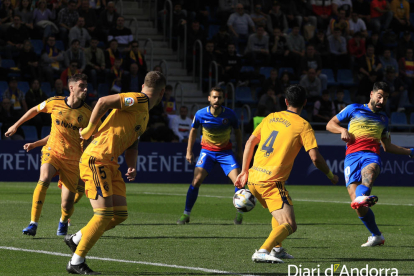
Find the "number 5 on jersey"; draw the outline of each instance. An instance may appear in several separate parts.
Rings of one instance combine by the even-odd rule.
[[[278,134],[278,131],[272,131],[270,135],[268,137],[263,144],[261,148],[261,151],[265,152],[264,156],[267,157],[269,157],[272,152],[273,154],[274,149],[273,146],[275,141]]]

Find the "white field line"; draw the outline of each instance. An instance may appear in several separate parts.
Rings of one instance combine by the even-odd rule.
[[[184,269],[204,272],[209,273],[225,274],[232,275],[237,275],[254,276],[254,275],[235,273],[225,271],[196,267],[191,267],[165,264],[161,263],[157,263],[138,261],[127,260],[107,258],[89,256],[86,258],[91,259],[124,263],[128,263],[146,265],[154,266],[165,267],[180,269]],[[71,257],[71,255],[57,252],[46,251],[42,250],[34,250],[21,248],[2,246],[0,246],[0,249],[6,250],[17,251],[36,253],[43,254],[58,256],[67,257]]]
[[[308,202],[328,203],[348,204],[350,204],[350,202],[346,201],[332,201],[322,200],[302,199],[298,199],[294,198],[292,199],[293,201]],[[141,192],[137,194],[157,195],[176,196],[186,196],[186,194],[181,194],[163,193],[143,192]],[[414,204],[408,204],[388,203],[377,203],[377,205],[381,205],[398,206],[414,206]],[[224,198],[228,199],[233,197],[225,196],[205,195],[197,195],[200,197],[220,198]]]

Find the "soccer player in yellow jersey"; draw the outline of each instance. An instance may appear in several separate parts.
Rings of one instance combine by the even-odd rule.
[[[58,173],[62,184],[61,218],[58,226],[57,235],[66,235],[68,227],[68,220],[74,212],[74,200],[77,189],[79,177],[79,159],[82,153],[81,140],[79,137],[79,129],[86,126],[89,120],[91,113],[91,108],[83,102],[87,93],[87,76],[83,74],[76,74],[71,77],[68,82],[69,84],[70,96],[66,97],[52,97],[27,111],[5,134],[7,137],[13,135],[20,126],[25,122],[31,119],[41,112],[51,114],[52,120],[51,132],[46,145],[42,148],[42,152],[40,174],[39,180],[34,192],[33,197],[31,216],[31,221],[28,227],[23,229],[23,234],[35,236],[36,234],[38,223],[49,185],[53,176]]]
[[[93,140],[82,155],[79,165],[82,179],[85,183],[85,192],[94,210],[94,215],[87,225],[74,235],[65,236],[65,242],[74,253],[66,268],[69,273],[78,274],[94,275],[97,273],[92,271],[84,261],[87,254],[104,232],[113,228],[127,219],[126,187],[117,162],[119,155],[125,151],[125,159],[128,169],[126,175],[129,182],[136,178],[136,165],[138,150],[138,138],[146,129],[149,118],[149,110],[160,102],[165,90],[166,81],[161,72],[151,71],[146,76],[142,88],[142,92],[130,92],[107,96],[99,99],[92,113],[88,126],[84,129],[80,130],[80,134],[83,139],[89,139],[101,117],[110,109],[112,110],[99,129]]]
[[[285,102],[287,106],[286,111],[272,113],[265,118],[253,132],[246,144],[243,156],[242,170],[234,185],[241,189],[247,183],[250,190],[264,208],[268,208],[272,216],[272,231],[263,245],[252,256],[253,262],[283,262],[281,258],[294,258],[287,254],[281,246],[283,240],[297,230],[292,201],[285,187],[285,182],[289,176],[295,159],[302,145],[308,153],[314,165],[320,170],[326,174],[333,184],[338,183],[338,177],[332,173],[318,150],[314,132],[310,124],[299,115],[306,104],[306,91],[304,87],[297,85],[293,85],[287,88]],[[249,165],[253,155],[254,147],[259,144],[254,159],[253,165],[249,170]]]

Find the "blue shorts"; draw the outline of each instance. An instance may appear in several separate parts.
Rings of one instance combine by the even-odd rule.
[[[220,151],[210,151],[205,149],[201,149],[200,154],[196,166],[205,169],[209,174],[212,169],[215,163],[219,163],[221,166],[226,176],[235,168],[240,168],[240,166],[236,159],[232,150]]]
[[[363,168],[372,163],[376,163],[381,167],[381,161],[380,157],[376,153],[368,151],[361,151],[348,154],[345,158],[344,167],[344,171],[346,186],[347,188],[351,184],[357,182],[362,182],[361,172]]]

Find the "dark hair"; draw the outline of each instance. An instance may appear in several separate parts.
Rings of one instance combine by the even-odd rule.
[[[70,64],[75,63],[78,65],[79,63],[77,59],[74,59],[70,61]]]
[[[73,41],[72,39],[71,46],[75,43],[78,42],[79,43],[81,42],[77,39],[74,39]]]
[[[287,86],[285,93],[285,95],[289,105],[290,106],[298,108],[303,107],[307,97],[306,94],[307,94],[306,90],[303,86],[299,85],[292,85],[288,87]]]
[[[378,90],[382,90],[385,92],[383,93],[388,93],[388,94],[390,93],[390,89],[387,83],[383,82],[375,82],[373,86],[373,92],[377,92]]]
[[[137,43],[139,47],[139,42],[136,40],[134,40],[132,41],[128,44],[132,46],[134,43]]]
[[[156,90],[160,90],[166,87],[166,80],[164,76],[161,72],[155,71],[151,71],[147,73],[147,74],[144,81],[144,85],[149,88],[153,88]]]
[[[219,87],[212,87],[209,92],[209,95],[211,95],[211,92],[214,91],[221,93],[224,95],[224,90]]]
[[[173,87],[170,85],[166,85],[165,88],[165,90],[173,90]]]
[[[184,105],[180,107],[180,109],[184,109],[184,107],[187,111],[188,109],[188,107]]]
[[[79,74],[75,74],[68,79],[68,83],[72,82],[76,82],[81,80],[83,81],[87,81],[88,78],[86,74],[85,74],[77,73]]]

